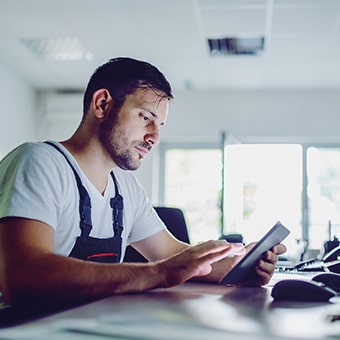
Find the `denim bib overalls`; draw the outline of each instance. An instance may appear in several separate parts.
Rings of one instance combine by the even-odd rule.
[[[88,261],[107,263],[115,263],[120,262],[122,242],[123,220],[123,198],[119,193],[117,183],[113,172],[110,173],[115,187],[115,196],[110,199],[110,205],[112,209],[112,217],[113,237],[107,238],[96,238],[89,236],[92,229],[91,208],[91,200],[87,191],[83,185],[77,172],[62,150],[54,144],[49,142],[44,142],[52,146],[63,155],[70,166],[74,174],[76,180],[80,198],[79,201],[79,206],[80,226],[81,234],[77,238],[74,246],[69,256],[75,258]]]

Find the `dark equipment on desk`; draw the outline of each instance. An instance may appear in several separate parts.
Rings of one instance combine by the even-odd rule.
[[[328,273],[324,272],[326,273],[321,273],[316,275],[313,277],[313,281],[320,282],[324,284],[328,287],[334,290],[338,293],[340,293],[340,274],[336,273]]]
[[[335,248],[339,247],[340,245],[340,243],[337,237],[338,236],[334,236],[332,241],[332,223],[330,219],[328,222],[328,242],[327,240],[324,244],[324,254],[328,254],[329,253]]]
[[[324,252],[325,254],[330,253],[333,249],[338,248],[339,248],[340,244],[340,243],[337,237],[335,235],[333,239],[333,240],[326,241],[324,244]]]
[[[337,258],[340,258],[340,246],[337,246],[333,248],[323,256],[322,260],[325,262],[335,261],[339,259]]]
[[[323,284],[322,282],[301,280],[295,279],[286,279],[276,283],[273,288],[271,294],[274,299],[278,301],[289,301],[312,302],[328,302],[331,297],[337,296],[337,292]]]
[[[286,268],[280,271],[282,271],[290,273],[295,272],[329,272],[340,273],[340,260],[333,261],[329,262],[320,261],[320,260],[313,259],[311,260],[305,261],[299,263],[293,267]]]
[[[279,268],[279,271],[288,273],[299,272],[327,272],[340,273],[340,245],[339,247],[334,248],[328,253],[323,256],[321,260],[314,258],[300,262],[291,267]]]

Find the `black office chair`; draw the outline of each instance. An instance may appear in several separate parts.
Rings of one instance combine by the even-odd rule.
[[[157,213],[167,227],[170,232],[178,239],[186,243],[190,244],[190,240],[189,236],[186,222],[184,214],[182,210],[178,208],[172,207],[154,207]]]
[[[221,240],[225,240],[230,243],[243,243],[243,236],[241,234],[235,233],[233,234],[226,234],[221,235],[219,239]]]
[[[189,236],[186,222],[184,214],[182,210],[178,208],[170,207],[154,207],[157,213],[161,219],[167,227],[170,232],[178,239],[189,244],[190,244],[190,240]],[[131,246],[127,246],[124,261],[125,262],[147,262],[147,259]]]

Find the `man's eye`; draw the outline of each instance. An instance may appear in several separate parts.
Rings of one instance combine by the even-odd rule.
[[[147,116],[143,114],[141,114],[141,119],[142,117],[143,121],[147,122],[150,121],[150,118]]]

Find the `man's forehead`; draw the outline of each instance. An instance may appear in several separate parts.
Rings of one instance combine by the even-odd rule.
[[[144,101],[152,103],[157,103],[163,100],[168,100],[168,99],[164,92],[155,90],[147,87],[140,87],[142,88],[137,88],[135,92],[133,94]]]
[[[132,99],[135,103],[135,104],[148,111],[152,113],[157,115],[156,111],[160,110],[159,109],[168,111],[169,101],[169,99],[163,95],[162,94],[161,92],[155,92],[155,91],[151,89],[147,89],[141,88],[143,89],[137,89],[131,96],[131,101]]]

